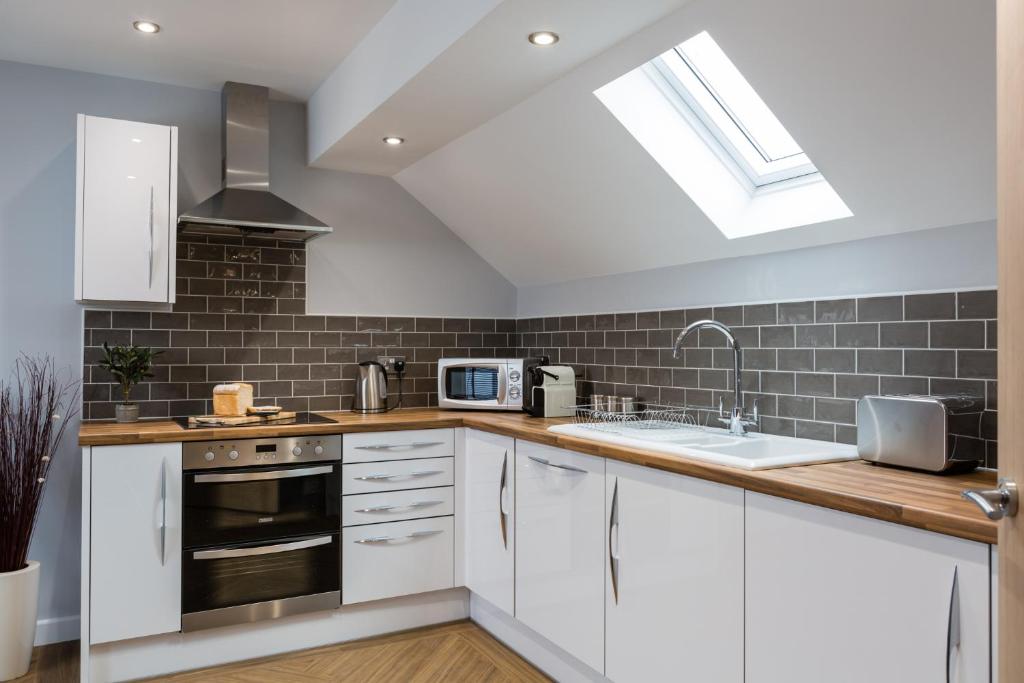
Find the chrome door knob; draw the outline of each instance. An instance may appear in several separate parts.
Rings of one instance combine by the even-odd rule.
[[[989,519],[996,520],[1017,515],[1019,503],[1019,497],[1016,483],[1011,480],[1000,478],[996,489],[986,490],[971,489],[962,492],[962,497],[975,503],[986,515]]]

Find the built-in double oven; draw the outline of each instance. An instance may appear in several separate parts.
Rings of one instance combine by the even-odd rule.
[[[182,631],[190,631],[339,607],[341,586],[340,513],[341,436],[333,435],[184,443],[183,457],[183,494]]]

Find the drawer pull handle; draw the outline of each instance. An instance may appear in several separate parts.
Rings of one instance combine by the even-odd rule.
[[[360,544],[384,544],[395,541],[416,539],[443,533],[443,530],[427,530],[423,531],[418,531],[402,536],[377,536],[354,540],[354,542]]]
[[[956,658],[959,654],[961,646],[960,605],[959,592],[958,567],[954,566],[948,614],[946,649],[946,683],[952,683],[954,679]]]
[[[355,448],[359,450],[392,450],[405,449],[409,450],[419,448],[444,445],[445,442],[438,441],[436,442],[413,442],[406,444],[386,444],[374,445],[356,446]]]
[[[508,452],[506,449],[503,459],[499,485],[498,510],[499,508],[499,522],[503,546],[506,550],[508,546],[507,524],[508,526],[508,513],[505,508],[505,501],[507,489],[507,474]]]
[[[402,478],[416,478],[444,474],[444,470],[423,470],[408,473],[390,474],[386,474],[380,473],[356,477],[353,479],[363,481],[373,481],[390,480]]]
[[[553,463],[543,458],[531,455],[527,457],[533,461],[543,465],[573,472],[588,474],[587,470],[573,466]]]
[[[249,548],[234,548],[198,551],[193,553],[193,560],[210,560],[249,557],[288,552],[331,544],[333,539],[330,535],[317,538],[294,542]]]
[[[381,505],[368,507],[354,510],[355,512],[362,513],[368,513],[385,512],[397,510],[421,508],[440,505],[445,501],[439,500],[429,500],[425,501],[417,501],[406,504],[386,505]]]

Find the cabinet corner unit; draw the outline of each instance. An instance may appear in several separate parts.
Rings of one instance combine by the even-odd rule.
[[[77,120],[75,277],[75,301],[115,301],[153,303],[173,303],[175,298],[175,264],[177,200],[177,127],[112,119],[79,114]]]

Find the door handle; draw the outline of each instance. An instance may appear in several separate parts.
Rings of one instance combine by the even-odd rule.
[[[230,483],[272,480],[312,476],[331,473],[334,466],[320,466],[316,467],[282,470],[275,470],[263,472],[211,474],[197,474],[194,478],[195,483]]]
[[[149,240],[150,244],[149,249],[149,287],[151,288],[153,284],[153,267],[155,246],[154,223],[154,193],[155,189],[152,184],[150,187],[149,210]]]
[[[366,481],[373,481],[388,480],[408,477],[415,478],[443,474],[444,470],[425,470],[408,473],[390,474],[374,474],[354,477],[355,480]]]
[[[618,498],[618,479],[616,478],[614,483],[610,514],[609,518],[608,541],[608,550],[609,558],[611,583],[615,604],[619,603],[619,589],[618,585],[619,567],[619,521]]]
[[[441,505],[445,501],[437,500],[428,500],[426,501],[418,501],[406,504],[386,505],[381,505],[368,507],[354,510],[355,512],[364,513],[386,512],[395,510],[412,509]]]
[[[962,497],[975,503],[986,515],[989,519],[998,520],[1004,517],[1011,517],[1016,515],[1019,507],[1019,497],[1017,485],[1014,481],[1001,477],[998,482],[998,488],[989,490],[973,489],[962,491]]]
[[[283,553],[330,544],[333,539],[331,535],[316,538],[293,542],[246,548],[232,548],[197,551],[193,553],[193,560],[207,560],[239,558]]]
[[[424,448],[434,446],[444,445],[445,442],[413,442],[406,444],[386,444],[374,445],[356,446],[356,450],[395,450],[402,449],[409,450],[419,448]]]
[[[544,458],[533,456],[528,456],[529,459],[540,464],[556,468],[579,473],[588,474],[587,470],[573,466],[553,463]]]
[[[160,535],[160,550],[161,566],[165,566],[166,562],[166,539],[167,517],[167,468],[166,461],[161,460],[161,478],[160,482],[161,508]]]
[[[358,544],[385,544],[394,541],[420,538],[443,533],[443,530],[426,530],[422,531],[418,531],[402,536],[381,536],[369,537],[361,539],[356,539],[354,542]]]
[[[958,568],[955,565],[950,596],[947,626],[946,659],[946,683],[953,683],[955,671],[954,665],[956,660],[955,654],[959,654],[961,643],[960,610],[958,575]]]
[[[500,478],[498,502],[500,531],[504,548],[508,549],[507,524],[507,512],[505,508],[505,497],[507,489],[507,473],[508,453],[507,449],[504,454]]]

